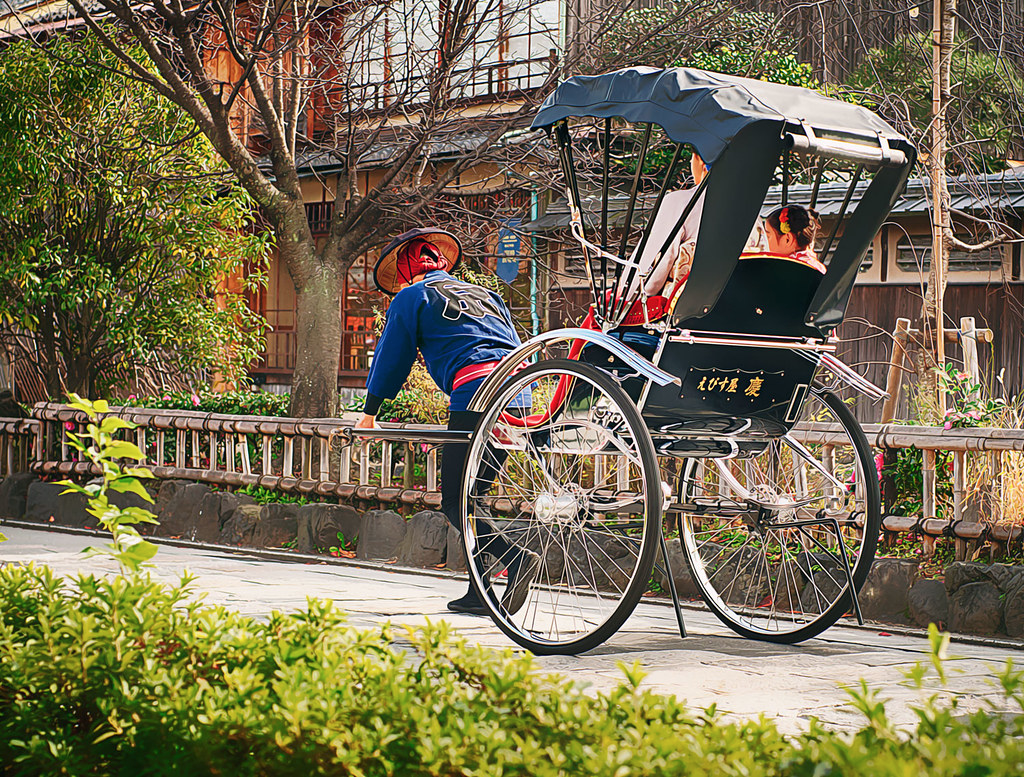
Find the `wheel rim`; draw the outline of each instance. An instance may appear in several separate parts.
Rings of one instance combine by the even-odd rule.
[[[608,377],[587,365],[564,363],[551,366],[537,365],[521,373],[506,386],[482,418],[473,439],[464,480],[465,539],[470,571],[491,607],[498,625],[517,642],[540,652],[562,652],[560,646],[583,650],[606,639],[628,615],[648,582],[656,538],[653,527],[660,518],[659,480],[652,445],[635,407]],[[540,570],[521,610],[511,615],[499,606],[507,584],[500,571],[506,563],[494,549],[493,536],[516,547],[526,547],[541,556]],[[525,430],[509,419],[529,388],[534,412],[546,404],[561,376],[572,375],[572,388],[560,411],[536,427]]]
[[[730,627],[745,635],[790,642],[815,635],[835,622],[850,606],[849,581],[843,561],[848,559],[855,587],[861,586],[873,559],[880,517],[877,474],[862,435],[836,399],[811,394],[790,437],[768,442],[761,454],[742,460],[690,461],[684,471],[680,498],[684,506],[681,524],[682,547],[696,587],[711,609]]]

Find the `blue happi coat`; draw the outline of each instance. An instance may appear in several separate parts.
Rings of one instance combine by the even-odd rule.
[[[452,394],[452,384],[457,372],[467,365],[498,361],[520,344],[508,308],[497,294],[479,286],[461,281],[441,270],[428,272],[423,280],[403,289],[394,297],[388,310],[385,327],[376,349],[367,382],[366,413],[375,416],[382,401],[395,397],[408,376],[418,350],[422,353],[428,372],[437,385],[447,394]],[[459,404],[468,403],[468,398],[460,391],[460,397],[452,396],[452,410],[465,410]]]

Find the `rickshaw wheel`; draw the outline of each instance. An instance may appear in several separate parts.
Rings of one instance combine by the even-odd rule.
[[[575,654],[597,647],[615,632],[630,615],[648,585],[656,551],[664,497],[657,460],[649,433],[635,405],[610,375],[588,364],[562,359],[537,362],[512,377],[483,414],[472,438],[462,488],[463,540],[471,578],[499,628],[515,642],[537,654]],[[515,568],[511,558],[525,550],[540,560],[522,606],[511,612],[503,606],[507,585],[506,567]],[[524,426],[522,418],[530,413],[541,413]],[[544,419],[544,410],[550,406],[555,409]],[[565,400],[558,402],[559,384]]]
[[[682,548],[694,582],[708,606],[729,628],[748,638],[791,644],[819,635],[853,607],[842,552],[851,563],[853,580],[858,592],[865,581],[876,552],[881,520],[880,493],[877,471],[868,442],[856,419],[839,398],[827,391],[810,392],[799,420],[790,435],[821,464],[819,469],[798,454],[797,446],[783,439],[772,441],[762,453],[752,458],[727,461],[691,460],[683,471],[680,487]]]

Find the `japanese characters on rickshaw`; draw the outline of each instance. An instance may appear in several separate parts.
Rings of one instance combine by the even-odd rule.
[[[595,647],[620,628],[650,584],[659,546],[662,551],[661,583],[672,590],[681,632],[685,633],[677,599],[700,597],[727,626],[748,637],[792,643],[817,635],[850,610],[861,617],[856,595],[873,561],[880,525],[880,499],[873,457],[859,424],[835,390],[839,385],[877,398],[885,394],[835,358],[834,328],[842,322],[860,263],[906,182],[916,154],[910,142],[871,111],[808,90],[688,69],[635,68],[565,80],[543,104],[532,125],[551,133],[561,162],[571,233],[580,247],[594,298],[587,326],[542,333],[509,355],[481,387],[470,408],[483,414],[473,438],[463,484],[464,542],[472,578],[500,628],[518,643],[540,653],[575,653]],[[501,580],[487,551],[488,539],[497,535],[543,558],[525,606],[513,615],[500,610]],[[777,251],[781,241],[814,205],[821,180],[848,180],[848,192],[829,229],[799,262]],[[749,246],[772,182],[781,182],[783,207],[768,220],[771,251]],[[694,237],[690,273],[658,287],[683,234]],[[710,170],[692,192],[677,194],[692,150]],[[525,420],[513,403],[526,387],[532,387],[533,413]],[[812,183],[808,202],[788,202],[796,178]]]

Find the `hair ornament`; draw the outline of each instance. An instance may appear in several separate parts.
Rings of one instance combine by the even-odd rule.
[[[779,213],[779,232],[784,235],[793,232],[789,221],[789,216],[788,207],[784,207]]]

